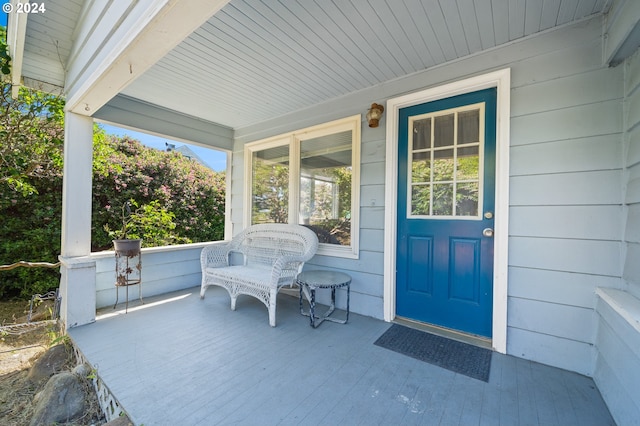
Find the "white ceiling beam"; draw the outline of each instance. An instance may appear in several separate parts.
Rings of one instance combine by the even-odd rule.
[[[622,61],[635,52],[640,44],[640,1],[635,0],[615,1],[607,16],[604,52],[604,63],[614,66]]]
[[[12,97],[17,99],[19,87],[22,83],[21,78],[22,74],[22,70],[26,32],[28,13],[16,13],[18,3],[24,3],[24,1],[18,0],[11,0],[9,4],[11,8],[14,12],[8,13],[7,34],[7,44],[9,48],[9,54],[11,57],[11,73]]]
[[[132,3],[132,8],[144,7],[144,11],[136,10],[137,20],[128,20],[123,16],[110,16],[107,10],[99,17],[103,19],[114,19],[112,29],[98,39],[99,55],[93,50],[89,55],[78,54],[73,56],[75,60],[87,62],[86,58],[91,57],[91,63],[68,64],[67,68],[73,81],[66,84],[67,98],[67,109],[81,115],[92,115],[105,104],[156,63],[231,0],[145,0]],[[95,39],[100,28],[109,28],[108,24],[99,26],[94,22],[82,22],[78,24],[92,27],[89,32],[94,38],[93,43],[87,43],[84,39],[77,42],[85,43],[83,49],[95,49],[96,44]]]

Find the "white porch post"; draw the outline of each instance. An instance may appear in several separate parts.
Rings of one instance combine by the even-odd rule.
[[[92,156],[93,118],[66,111],[65,116],[64,164],[62,210],[61,273],[60,293],[62,298],[61,317],[66,329],[95,321],[96,297],[95,261],[90,259],[91,245],[92,173]]]

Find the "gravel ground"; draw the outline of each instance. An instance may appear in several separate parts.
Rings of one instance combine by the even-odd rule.
[[[29,369],[36,359],[46,351],[57,337],[57,324],[46,321],[50,306],[47,302],[43,302],[34,313],[32,320],[37,323],[25,326],[29,309],[29,301],[0,301],[0,363],[0,425],[15,426],[29,425],[30,420],[34,410],[33,401],[35,394],[42,389],[34,387],[27,379]],[[76,422],[65,424],[69,426],[83,426],[103,424],[97,399],[93,393],[87,405],[89,408],[83,417]],[[76,361],[70,359],[69,362],[72,366]]]

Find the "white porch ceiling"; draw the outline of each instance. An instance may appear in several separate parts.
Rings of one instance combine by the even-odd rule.
[[[391,80],[451,61],[596,14],[606,13],[611,0],[261,0],[233,0],[121,93],[126,96],[235,129],[255,124]],[[50,14],[29,16],[23,73],[25,77],[57,85],[64,81],[64,64],[68,59],[73,37],[73,21],[81,15],[82,1],[47,2]],[[29,58],[45,54],[49,60],[47,68]]]

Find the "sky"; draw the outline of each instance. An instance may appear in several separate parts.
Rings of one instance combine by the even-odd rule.
[[[104,129],[107,134],[119,136],[127,135],[132,138],[138,140],[144,145],[163,151],[166,150],[166,143],[173,144],[177,147],[186,145],[202,160],[212,169],[216,171],[226,171],[226,153],[222,151],[206,148],[177,141],[164,137],[160,137],[114,126],[100,123],[100,126]]]
[[[104,124],[100,124],[105,130],[107,134],[119,136],[127,135],[134,139],[138,140],[145,145],[160,150],[166,150],[166,143],[174,144],[177,147],[184,145],[188,145],[190,149],[194,152],[212,169],[216,171],[222,171],[226,170],[226,153],[224,152],[193,145],[187,144],[166,138],[162,138],[144,133],[121,128]],[[7,15],[3,10],[0,14],[0,26],[7,26]]]

